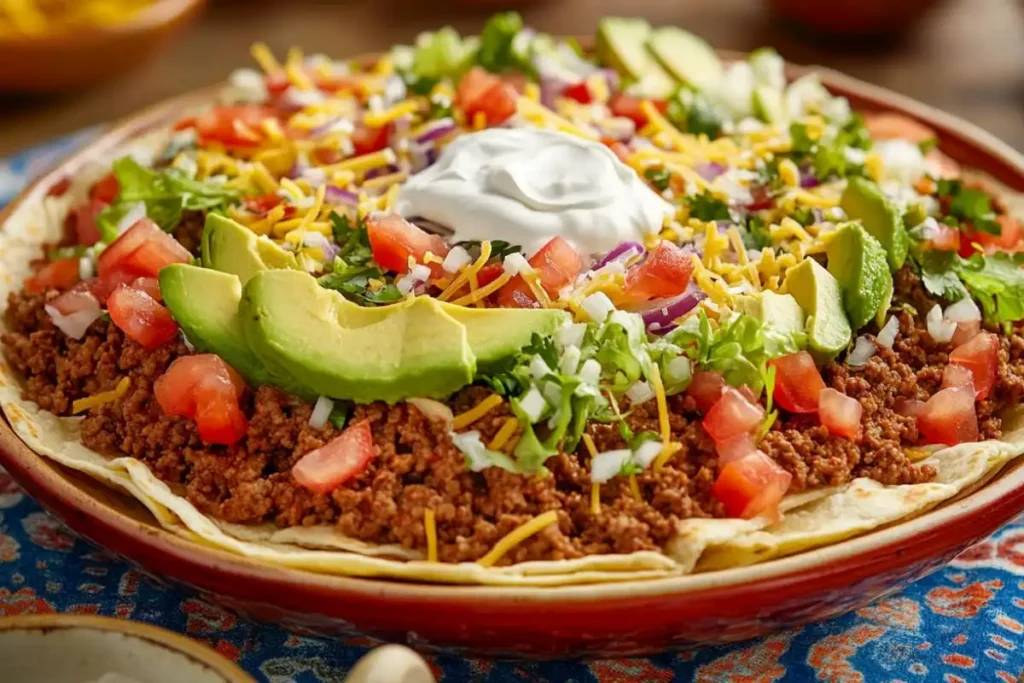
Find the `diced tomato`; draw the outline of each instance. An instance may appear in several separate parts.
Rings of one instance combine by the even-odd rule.
[[[340,435],[323,446],[304,455],[292,468],[292,475],[299,484],[315,493],[327,494],[345,482],[361,473],[376,455],[373,443],[372,431],[368,420],[363,420],[348,427]]]
[[[101,200],[93,198],[75,207],[68,215],[70,225],[74,232],[77,243],[83,246],[90,246],[96,243],[101,237],[97,222],[98,216],[107,208],[108,204]]]
[[[967,368],[958,364],[948,363],[944,369],[942,377],[942,388],[957,387],[969,387],[973,392],[974,388],[974,381],[972,372]]]
[[[625,300],[632,304],[655,299],[673,297],[683,294],[689,284],[694,265],[690,255],[682,249],[669,241],[661,241],[653,253],[649,254],[645,260],[629,268],[625,276],[623,290]]]
[[[753,212],[772,208],[775,204],[775,201],[771,194],[771,189],[766,186],[758,186],[750,188],[751,198],[751,202],[746,205],[747,210]]]
[[[937,228],[933,228],[931,238],[922,245],[924,249],[928,250],[943,251],[959,251],[961,247],[960,230],[944,224],[938,224]]]
[[[503,263],[492,263],[481,268],[477,275],[477,285],[481,287],[486,286],[501,276],[504,271]]]
[[[239,374],[218,356],[211,354],[200,354],[178,358],[154,384],[154,394],[163,411],[167,414],[193,418],[196,422],[200,436],[206,443],[233,444],[245,435],[248,425],[239,405],[239,401],[245,389],[245,383]]]
[[[904,114],[887,112],[883,113],[868,113],[864,115],[864,125],[871,137],[876,140],[885,140],[900,139],[918,143],[926,142],[937,138],[937,132],[932,128]]]
[[[138,278],[131,283],[132,288],[146,293],[158,302],[162,302],[162,296],[157,278]]]
[[[757,450],[752,433],[748,432],[744,432],[731,438],[716,442],[715,447],[718,458],[718,467],[720,471],[730,463],[741,459]]]
[[[587,84],[584,80],[566,87],[562,92],[561,96],[574,100],[582,104],[589,104],[593,101],[593,97]]]
[[[769,360],[769,364],[776,368],[773,398],[784,410],[795,413],[813,413],[818,411],[820,393],[826,387],[811,355],[806,350]]]
[[[286,91],[291,85],[291,81],[286,74],[278,72],[279,73],[267,74],[265,77],[265,83],[268,93],[272,95],[279,95]]]
[[[160,304],[144,291],[121,285],[108,297],[106,304],[112,322],[130,338],[147,350],[155,349],[173,339],[177,333],[178,328],[169,310]]]
[[[48,263],[38,270],[25,283],[25,290],[31,293],[38,293],[50,288],[65,290],[77,283],[79,279],[79,260],[75,257],[56,260]]]
[[[442,259],[450,250],[441,237],[428,233],[395,213],[388,214],[372,214],[367,220],[368,235],[374,260],[384,269],[404,274],[409,270],[409,261],[410,257],[417,263],[422,263],[424,255],[429,251]],[[436,278],[443,272],[438,263],[427,264]]]
[[[996,235],[977,231],[966,225],[961,228],[963,233],[960,243],[959,252],[961,256],[970,257],[977,251],[975,243],[979,245],[987,255],[999,251],[1007,251],[1014,252],[1023,250],[1024,228],[1019,221],[1006,214],[995,217],[1000,226],[1000,234]]]
[[[530,266],[537,272],[541,287],[549,294],[555,296],[560,289],[573,282],[582,269],[583,261],[578,252],[563,237],[555,236],[528,259]],[[522,276],[516,276],[498,292],[498,304],[504,307],[527,308],[537,305],[535,297]]]
[[[71,186],[71,178],[65,175],[47,190],[46,196],[58,198],[63,196]]]
[[[472,121],[476,114],[483,112],[487,125],[494,126],[502,123],[513,115],[517,109],[517,93],[514,87],[504,82],[498,77],[479,67],[474,67],[462,77],[458,85],[454,102],[464,113],[468,121]]]
[[[97,298],[86,287],[80,286],[76,286],[49,301],[49,305],[53,306],[61,315],[68,316],[84,310],[94,310],[100,307]]]
[[[761,515],[773,518],[777,516],[778,505],[787,492],[793,476],[780,467],[776,462],[761,451],[755,451],[742,459],[729,463],[721,472],[712,487],[712,495],[722,503],[728,516],[748,519]]]
[[[164,232],[154,223],[144,217],[135,223],[104,250],[98,258],[98,270],[101,277],[114,270],[122,270],[135,273],[140,276],[156,277],[162,268],[173,263],[188,263],[191,259],[191,254],[171,236]]]
[[[950,387],[939,391],[926,402],[917,417],[918,430],[928,443],[940,443],[948,445],[977,441],[979,437],[974,394],[969,388],[959,387]]]
[[[387,148],[391,129],[390,125],[379,128],[373,128],[360,124],[355,127],[351,139],[353,146],[355,155],[361,155],[368,154]]]
[[[647,117],[644,113],[641,107],[641,99],[622,93],[618,93],[611,98],[608,104],[613,116],[628,118],[634,122],[638,130],[647,124]],[[652,103],[659,112],[663,114],[667,111],[667,101],[663,100],[652,100]]]
[[[958,322],[951,341],[952,344],[955,348],[966,343],[975,337],[981,330],[981,319],[963,322]]]
[[[629,147],[621,141],[608,138],[602,138],[601,142],[611,149],[612,152],[624,163],[628,163],[628,159],[631,154]]]
[[[897,414],[910,417],[917,417],[921,412],[925,404],[925,402],[916,399],[900,398],[894,402],[893,409]]]
[[[88,289],[101,303],[105,303],[111,293],[121,285],[130,285],[140,278],[139,274],[133,271],[119,268],[106,272],[103,276],[91,279],[85,283]]]
[[[200,145],[204,146],[214,142],[229,147],[254,147],[261,144],[265,136],[263,132],[262,123],[265,119],[273,117],[273,112],[268,108],[256,105],[224,105],[213,108],[195,119],[195,127],[198,133]]]
[[[265,195],[246,197],[242,200],[244,206],[251,212],[262,214],[268,212],[282,202],[283,198],[275,194],[265,194]]]
[[[764,421],[765,411],[761,405],[753,403],[736,389],[728,387],[707,414],[702,423],[704,428],[716,443],[727,440],[744,433],[749,433],[756,429]]]
[[[108,205],[113,203],[117,198],[120,189],[116,176],[111,172],[106,175],[98,181],[90,188],[89,195],[90,199],[101,201]]]
[[[822,424],[832,433],[841,436],[856,440],[860,437],[862,430],[861,421],[863,409],[859,401],[831,388],[825,388],[820,393],[818,413]]]
[[[996,334],[988,332],[984,332],[976,335],[969,341],[955,348],[949,355],[949,363],[967,368],[972,374],[976,400],[984,400],[989,394],[996,381],[999,361],[999,340]]]
[[[716,372],[704,371],[698,371],[693,374],[691,381],[686,390],[686,394],[695,400],[698,411],[706,415],[721,397],[727,385],[722,375]]]

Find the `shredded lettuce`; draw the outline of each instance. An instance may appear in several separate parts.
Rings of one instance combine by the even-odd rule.
[[[179,223],[182,211],[189,210],[209,211],[221,208],[238,200],[241,193],[221,184],[195,180],[179,169],[171,167],[158,171],[145,168],[132,158],[126,156],[114,162],[112,167],[119,186],[119,193],[114,203],[97,216],[97,223],[103,241],[109,243],[116,239],[118,223],[131,207],[139,201],[145,202],[148,217],[165,231],[172,231]]]

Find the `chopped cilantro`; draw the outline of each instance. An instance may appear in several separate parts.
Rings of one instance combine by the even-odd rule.
[[[368,306],[380,305],[394,302],[403,298],[402,294],[393,283],[389,283],[379,268],[369,265],[348,263],[340,256],[335,259],[333,272],[319,278],[318,282],[322,287],[340,292],[346,298],[361,305]],[[370,280],[378,281],[384,283],[371,288]]]
[[[336,429],[344,429],[348,419],[350,411],[350,403],[336,400],[328,419]]]
[[[1024,319],[1024,270],[1020,269],[1024,261],[1024,254],[1010,254],[998,252],[987,256],[977,253],[962,261],[962,266],[959,271],[960,277],[971,293],[980,303],[986,320],[997,324],[1016,321]]]
[[[730,212],[726,203],[715,197],[710,191],[706,190],[702,194],[696,195],[690,195],[686,198],[689,205],[690,213],[691,217],[704,221],[731,220]]]
[[[740,232],[744,245],[748,249],[753,249],[760,250],[766,247],[771,247],[773,243],[771,237],[769,228],[766,222],[762,219],[752,215],[747,218],[746,226],[740,228]]]
[[[671,174],[667,169],[661,168],[653,168],[647,168],[644,172],[644,177],[657,189],[662,193],[669,188],[671,178]]]
[[[919,265],[922,281],[927,291],[934,295],[941,297],[949,301],[955,301],[963,298],[969,294],[960,279],[958,272],[960,257],[953,251],[927,251],[920,254],[915,261]]]
[[[491,259],[497,259],[502,260],[511,253],[516,253],[521,251],[521,246],[502,240],[491,240]],[[479,249],[481,242],[478,240],[464,241],[455,244],[467,250]]]
[[[813,225],[816,221],[816,217],[813,209],[805,207],[799,207],[790,212],[790,217],[805,227]]]
[[[372,254],[365,219],[358,218],[354,226],[347,215],[331,212],[330,217],[334,241],[340,246],[338,257],[350,266],[364,265],[372,261]]]
[[[961,220],[970,222],[975,230],[999,236],[1001,232],[1001,227],[992,208],[990,197],[982,191],[965,187],[959,180],[952,180],[940,179],[937,184],[937,189],[939,197],[948,197],[952,199],[949,208],[949,215]]]

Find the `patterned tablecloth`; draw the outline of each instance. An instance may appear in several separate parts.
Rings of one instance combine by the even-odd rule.
[[[692,653],[619,661],[527,663],[499,662],[440,656],[430,658],[440,681],[598,681],[604,683],[632,681],[697,681],[711,683],[765,683],[777,681],[892,682],[938,681],[943,683],[1014,682],[1024,667],[1024,520],[1023,516],[986,541],[970,549],[948,567],[915,584],[904,593],[835,620],[749,642]],[[363,638],[328,641],[292,635],[276,627],[251,623],[184,593],[155,584],[124,563],[71,536],[31,500],[0,469],[0,615],[58,611],[115,616],[158,624],[207,642],[262,681],[304,683],[342,681],[348,669],[375,641]],[[89,138],[94,131],[87,131],[29,151],[0,164],[0,207],[29,179]]]

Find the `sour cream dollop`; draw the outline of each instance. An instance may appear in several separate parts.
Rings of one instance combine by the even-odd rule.
[[[560,132],[533,128],[495,128],[461,136],[448,146],[435,164],[410,178],[401,188],[395,206],[401,216],[425,218],[454,230],[453,241],[482,240],[505,240],[519,245],[530,255],[558,234],[584,254],[605,253],[625,241],[635,241],[660,230],[665,218],[674,214],[675,208],[650,189],[630,167],[620,161],[605,145]]]

